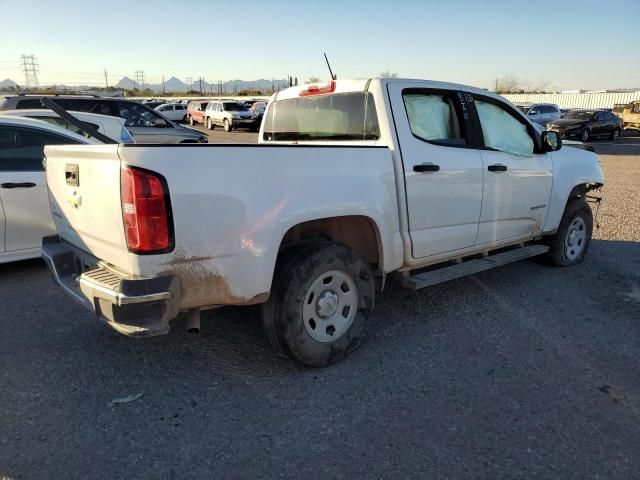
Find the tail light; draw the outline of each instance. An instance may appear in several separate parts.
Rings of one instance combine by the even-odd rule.
[[[169,195],[164,178],[158,174],[137,168],[128,166],[121,169],[121,199],[123,220],[128,250],[134,253],[162,253],[173,249],[172,226],[170,219],[170,208]]]
[[[326,94],[333,93],[336,88],[336,82],[334,81],[329,82],[329,83],[322,85],[313,84],[308,86],[306,89],[299,92],[299,96],[308,96]]]

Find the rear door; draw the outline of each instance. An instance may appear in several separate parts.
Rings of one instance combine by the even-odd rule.
[[[493,98],[474,94],[474,119],[477,123],[477,129],[483,133],[481,139],[482,144],[481,151],[484,179],[483,200],[476,245],[486,244],[540,233],[543,227],[551,194],[553,171],[550,153],[535,153],[537,140],[534,128],[529,124],[510,106]]]
[[[8,252],[41,248],[42,236],[54,234],[55,230],[49,206],[43,162],[43,149],[45,145],[73,144],[77,141],[38,129],[8,125],[1,125],[0,130],[0,198],[4,215],[4,250]]]
[[[471,148],[471,126],[468,102],[463,93],[453,90],[437,90],[420,87],[419,83],[390,83],[388,87],[404,166],[409,226],[413,257],[420,258],[441,254],[473,246],[476,238],[481,209],[483,181],[482,161],[479,150]]]

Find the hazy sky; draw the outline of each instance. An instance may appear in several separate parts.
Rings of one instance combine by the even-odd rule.
[[[498,76],[512,75],[528,83],[548,82],[549,87],[560,89],[592,89],[640,87],[640,0],[483,1],[463,0],[419,1],[399,0],[371,2],[353,0],[275,1],[235,0],[112,0],[99,2],[88,0],[0,0],[0,79],[9,78],[21,83],[24,77],[19,67],[20,54],[36,54],[40,67],[40,83],[55,83],[104,85],[103,69],[107,68],[111,85],[125,75],[133,78],[135,70],[144,70],[147,83],[160,82],[162,75],[217,80],[297,77],[329,77],[321,52],[326,51],[339,78],[376,76],[387,69],[402,76],[459,82],[489,88]]]

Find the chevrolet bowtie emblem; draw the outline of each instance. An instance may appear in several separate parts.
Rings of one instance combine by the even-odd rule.
[[[81,206],[82,197],[83,196],[79,195],[77,191],[74,191],[72,195],[68,200],[69,204],[70,204],[75,208],[79,208],[80,204]]]

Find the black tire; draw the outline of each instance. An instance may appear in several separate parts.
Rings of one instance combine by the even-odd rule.
[[[347,356],[358,347],[365,333],[369,317],[374,308],[375,296],[375,282],[368,265],[351,249],[343,245],[331,243],[317,243],[292,250],[282,255],[279,259],[270,298],[262,307],[262,320],[267,337],[275,350],[309,367],[323,367],[339,361]],[[355,285],[357,304],[350,322],[343,325],[344,331],[334,339],[320,341],[312,336],[311,328],[316,329],[313,319],[305,318],[303,313],[306,308],[317,309],[320,302],[320,296],[314,296],[313,286],[322,280],[335,276],[347,278]],[[326,329],[326,335],[319,324],[324,321],[318,317],[318,333],[327,337],[334,334],[330,332],[331,324]],[[332,319],[339,314],[335,307]],[[342,316],[347,307],[343,307]],[[340,289],[344,288],[345,284],[341,284]],[[345,294],[351,290],[349,286]]]
[[[551,247],[546,257],[552,265],[560,267],[565,267],[577,265],[583,261],[588,251],[592,235],[593,225],[593,219],[591,210],[588,204],[582,199],[574,199],[568,203],[559,227],[556,233],[548,238],[546,243]],[[569,237],[574,229],[579,236],[577,240],[574,238],[575,251],[571,249],[571,240]],[[584,229],[584,236],[581,243],[579,240],[583,230],[580,229],[581,224]]]
[[[212,121],[210,117],[207,117],[206,121],[206,125],[207,129],[212,130],[216,129],[215,128],[215,126]]]
[[[190,126],[194,126],[195,123],[192,116],[189,116],[189,122]]]
[[[580,140],[583,142],[587,142],[590,138],[591,135],[589,130],[588,129],[584,129],[581,133],[580,136]]]
[[[620,130],[619,128],[615,128],[610,137],[611,140],[616,141],[620,135]]]
[[[231,132],[232,130],[232,126],[230,122],[225,118],[223,123],[225,132]]]
[[[182,121],[182,123],[186,123],[187,121],[187,115],[184,115]]]

